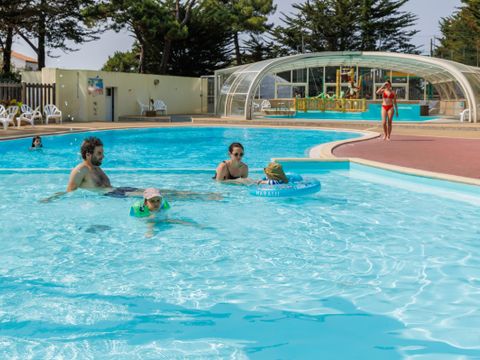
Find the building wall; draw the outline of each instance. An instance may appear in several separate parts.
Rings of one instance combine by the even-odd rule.
[[[200,78],[111,72],[82,70],[70,70],[51,68],[44,68],[41,73],[42,83],[56,83],[56,98],[57,105],[63,112],[64,120],[71,119],[78,121],[107,121],[107,107],[106,88],[114,87],[114,100],[115,106],[114,117],[116,122],[119,116],[128,115],[140,115],[139,101],[147,105],[150,99],[160,99],[165,102],[169,115],[178,114],[202,114],[202,82]],[[98,78],[103,80],[103,93],[91,94],[88,90],[88,81],[92,78]],[[39,78],[36,72],[23,72],[21,81],[32,82]]]
[[[22,78],[22,82],[31,83],[42,83],[42,72],[40,71],[22,71],[22,75],[21,73]]]

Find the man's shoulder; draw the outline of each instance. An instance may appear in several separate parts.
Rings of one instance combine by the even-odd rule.
[[[88,172],[89,170],[85,163],[81,162],[83,163],[78,164],[75,168],[73,168],[71,172],[74,173],[81,173],[83,174]]]

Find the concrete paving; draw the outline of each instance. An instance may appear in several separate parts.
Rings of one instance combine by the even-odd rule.
[[[391,141],[384,141],[381,137],[364,141],[341,145],[333,149],[333,155],[340,157],[353,157],[400,166],[441,173],[472,178],[480,179],[480,139],[468,139],[448,137],[397,135],[392,135]]]

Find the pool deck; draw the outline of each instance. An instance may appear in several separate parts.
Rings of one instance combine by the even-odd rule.
[[[372,139],[336,144],[328,147],[323,157],[328,158],[339,158],[360,159],[377,164],[386,164],[386,168],[396,167],[400,170],[406,168],[420,170],[425,175],[430,172],[450,175],[472,179],[476,184],[480,178],[480,124],[461,123],[457,122],[431,123],[395,124],[391,141],[384,141],[377,137]],[[382,130],[379,123],[367,122],[351,122],[329,121],[316,122],[292,120],[236,120],[202,117],[194,117],[192,122],[166,123],[138,122],[71,122],[60,124],[38,125],[34,127],[24,126],[18,129],[12,127],[7,130],[0,130],[0,140],[11,138],[28,137],[37,134],[52,134],[109,129],[129,128],[185,126],[255,126],[350,130],[368,131],[380,134]]]

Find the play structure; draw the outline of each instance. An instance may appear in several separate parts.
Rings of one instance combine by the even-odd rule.
[[[336,72],[336,79],[335,94],[321,93],[315,97],[311,98],[295,98],[295,109],[298,111],[328,111],[351,112],[364,112],[367,110],[366,105],[366,99],[359,99],[361,88],[362,76],[358,76],[355,83],[355,69],[353,68],[339,68]],[[342,83],[348,83],[346,91],[342,91]]]

